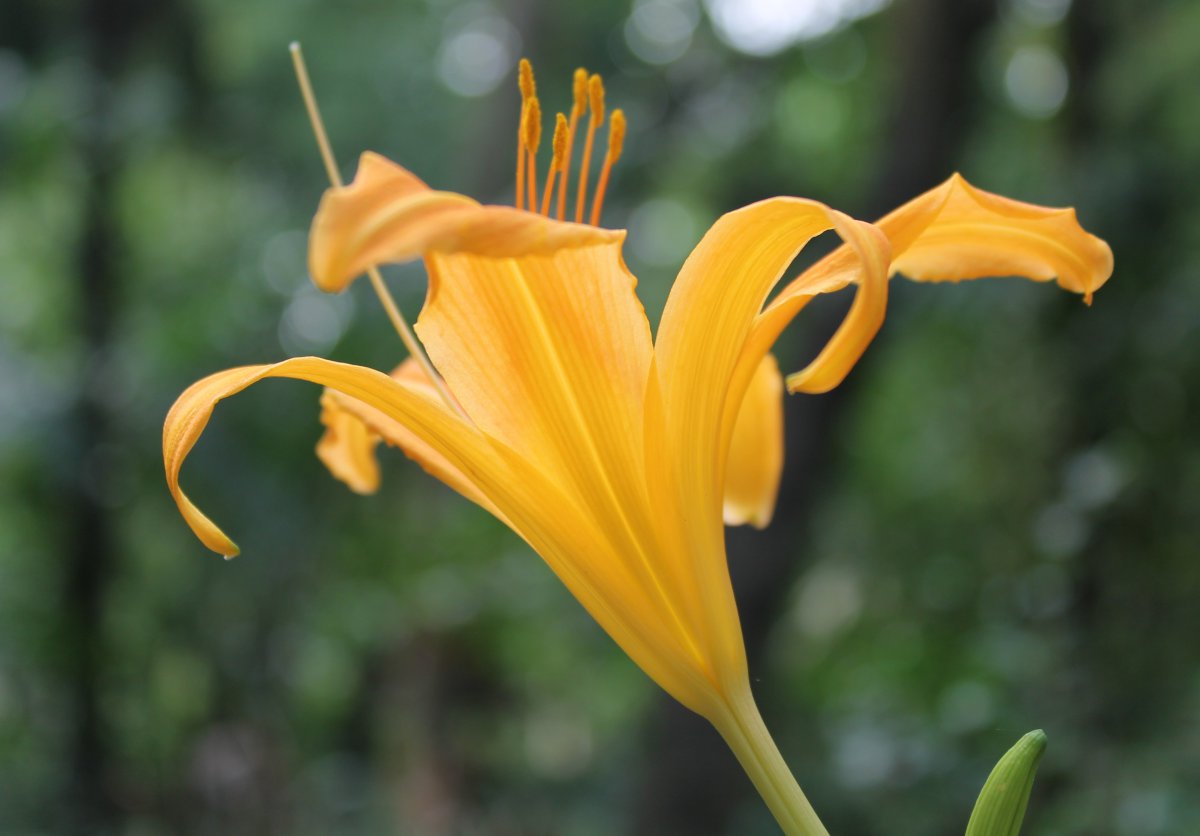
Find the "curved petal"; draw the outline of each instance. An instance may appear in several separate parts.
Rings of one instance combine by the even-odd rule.
[[[481,434],[455,416],[439,403],[374,370],[315,358],[301,357],[270,365],[239,367],[214,374],[194,384],[180,396],[169,412],[164,425],[163,450],[168,485],[185,519],[204,544],[221,555],[232,556],[238,553],[236,545],[189,500],[178,484],[179,472],[183,462],[203,431],[217,402],[236,393],[262,379],[270,377],[289,377],[322,384],[369,405],[412,427],[427,443],[439,448],[443,455],[452,450],[457,457],[469,454],[472,474],[491,463],[494,467],[496,456]]]
[[[267,377],[285,377],[305,380],[329,387],[401,423],[472,482],[503,514],[508,524],[534,548],[586,609],[641,668],[680,701],[698,711],[708,707],[712,685],[688,648],[681,645],[654,599],[617,558],[606,533],[548,478],[529,462],[465,422],[437,402],[374,370],[303,356],[271,365],[241,367],[219,372],[194,384],[180,396],[169,412],[164,426],[163,451],[168,486],[185,520],[207,547],[228,557],[238,554],[237,546],[183,494],[178,481],[183,462],[205,428],[216,403]]]
[[[379,410],[333,389],[327,389],[322,396],[322,422],[328,428],[317,448],[318,456],[334,475],[358,493],[371,493],[378,489],[379,471],[375,450],[380,440],[400,449],[426,472],[504,521],[504,516],[478,489],[471,480],[405,425]],[[427,398],[435,409],[446,409],[440,394],[431,383],[419,363],[409,357],[391,372],[391,378],[410,390]]]
[[[887,237],[893,251],[888,273],[899,272],[917,281],[952,281],[990,276],[1016,275],[1039,281],[1054,279],[1065,289],[1085,295],[1085,302],[1110,276],[1114,265],[1109,245],[1082,229],[1072,208],[1054,209],[1016,201],[975,188],[957,173],[947,181],[889,214],[875,224]],[[838,290],[858,280],[858,255],[851,247],[843,246],[808,269],[779,292],[758,322],[752,343],[770,345],[800,308],[816,295]],[[854,344],[846,343],[841,361],[830,364],[829,347],[808,369],[788,377],[788,391],[823,392],[838,384],[865,348],[870,339]]]
[[[666,303],[656,344],[666,420],[676,449],[680,482],[698,508],[720,506],[725,458],[742,398],[770,343],[755,337],[755,327],[768,293],[799,251],[816,235],[834,228],[855,254],[866,276],[862,319],[879,317],[882,307],[876,297],[886,291],[887,242],[872,225],[857,221],[818,202],[782,196],[754,204],[721,217],[688,257]]]
[[[661,413],[661,453],[657,458],[659,466],[670,469],[671,487],[657,487],[659,493],[674,491],[678,498],[659,499],[657,504],[676,509],[683,521],[685,545],[704,612],[735,612],[725,556],[722,511],[728,450],[743,396],[770,344],[763,343],[755,357],[746,344],[769,292],[799,251],[815,236],[831,228],[854,247],[863,249],[864,268],[872,274],[864,285],[870,293],[884,285],[887,257],[873,254],[887,243],[871,225],[856,221],[817,202],[787,197],[762,201],[720,217],[689,256],[672,288],[659,328],[655,351],[659,404],[647,403]],[[721,681],[744,675],[744,651],[736,618],[714,618],[710,640]]]
[[[765,528],[772,518],[782,474],[784,449],[783,424],[783,379],[775,358],[767,353],[760,363],[743,398],[733,430],[725,475],[724,500],[724,520],[726,525],[749,524],[757,528]]]
[[[343,290],[356,276],[377,263],[410,261],[430,252],[464,252],[495,257],[509,257],[534,253],[551,253],[560,249],[620,240],[624,233],[590,226],[554,221],[537,214],[506,207],[482,206],[467,196],[431,189],[406,170],[379,155],[369,152],[363,154],[355,178],[348,186],[327,189],[314,219],[309,243],[309,268],[314,281],[320,289],[331,292]]]
[[[957,173],[936,190],[944,195],[937,215],[905,246],[894,246],[892,269],[918,281],[956,280],[1001,275],[1016,275],[1039,281],[1054,279],[1063,289],[1084,295],[1087,299],[1112,276],[1113,258],[1107,243],[1082,229],[1073,208],[1047,208],[1006,198],[974,187]],[[901,229],[929,212],[915,201],[890,214],[878,224],[892,238],[889,228]]]
[[[381,436],[368,426],[357,416],[343,407],[334,390],[327,390],[322,394],[320,420],[325,430],[316,447],[317,456],[335,478],[357,493],[366,495],[377,492],[380,482],[380,474],[375,452]]]

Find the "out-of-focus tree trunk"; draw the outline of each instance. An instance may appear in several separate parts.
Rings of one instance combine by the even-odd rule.
[[[979,38],[996,13],[995,0],[912,0],[889,11],[896,23],[891,58],[898,79],[890,97],[889,140],[876,185],[865,207],[846,207],[862,217],[877,217],[950,175],[972,115],[971,57]],[[813,398],[791,398],[787,406],[787,460],[775,522],[764,532],[736,528],[728,533],[728,553],[752,672],[760,671],[769,634],[783,612],[789,590],[803,566],[794,559],[811,533],[813,512],[837,465],[829,444],[853,407],[855,382],[861,373],[830,394]],[[727,830],[736,807],[752,796],[753,789],[718,736],[705,722],[665,697],[656,706],[648,723],[642,781],[635,816],[635,834],[718,833]],[[804,786],[804,771],[819,771],[817,764],[827,762],[815,728],[801,764],[792,753],[792,766]],[[760,688],[759,699],[769,723],[774,712],[770,692]],[[808,329],[813,333],[831,333],[833,322]],[[805,356],[815,356],[818,344],[804,346]],[[785,710],[801,714],[805,707],[792,705]],[[819,813],[823,809],[819,798],[812,799]],[[825,822],[837,832],[837,821]]]
[[[86,99],[91,107],[78,142],[86,176],[82,197],[82,232],[76,258],[78,325],[81,334],[78,395],[70,421],[78,466],[69,474],[64,505],[65,560],[64,623],[73,720],[69,744],[70,785],[64,799],[73,833],[102,833],[115,825],[117,813],[106,784],[110,777],[110,759],[101,716],[99,693],[103,664],[102,620],[105,592],[117,550],[111,514],[102,501],[108,474],[102,451],[110,438],[112,422],[100,382],[111,359],[114,325],[119,298],[117,259],[119,240],[114,224],[113,189],[117,156],[111,142],[111,79],[120,59],[122,5],[92,1],[83,6],[81,38],[88,62]]]
[[[105,648],[103,615],[108,584],[117,563],[119,549],[112,510],[105,500],[117,466],[105,452],[120,431],[101,382],[113,372],[122,294],[119,265],[123,243],[116,212],[116,186],[123,162],[114,101],[119,77],[133,44],[161,23],[178,50],[170,51],[188,81],[195,81],[193,58],[177,3],[140,0],[83,0],[78,7],[78,30],[69,34],[77,40],[86,64],[84,99],[87,109],[75,139],[84,174],[80,194],[80,234],[76,246],[75,312],[80,349],[78,396],[66,418],[72,461],[60,487],[62,519],[64,673],[71,698],[65,759],[68,768],[61,809],[71,832],[95,834],[117,829],[121,812],[112,792],[114,779],[111,749],[104,726],[101,695]],[[56,16],[31,3],[25,10],[29,31],[55,26]]]

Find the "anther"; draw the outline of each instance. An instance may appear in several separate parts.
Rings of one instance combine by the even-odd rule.
[[[521,58],[519,64],[518,81],[523,103],[536,96],[536,84],[532,66],[530,61],[526,58]]]
[[[528,154],[528,210],[534,212],[538,211],[536,164],[536,154],[540,145],[542,126],[542,120],[540,103],[535,94],[529,100],[526,110],[525,131],[524,141]]]
[[[589,74],[585,68],[577,68],[574,73],[573,82],[573,104],[569,121],[564,158],[564,166],[559,186],[557,217],[560,221],[564,219],[567,196],[567,189],[570,173],[570,164],[578,122],[582,117],[588,105],[588,84]]]
[[[583,215],[586,202],[587,183],[595,132],[603,121],[605,116],[604,89],[601,77],[594,73],[588,80],[588,94],[590,109],[588,128],[581,165],[579,189],[577,199],[575,222],[583,223]]]
[[[525,175],[526,159],[525,136],[527,110],[530,99],[536,96],[536,84],[531,63],[526,58],[522,58],[519,63],[518,74],[518,84],[522,99],[521,111],[518,125],[516,177],[515,204],[516,208],[522,208],[525,190]]]
[[[556,175],[561,171],[565,179],[566,156],[569,130],[568,120],[561,112],[556,115],[556,121],[552,144],[553,153],[541,206],[541,214],[548,217],[551,198]]]
[[[606,191],[612,168],[621,155],[627,126],[625,116],[622,110],[618,108],[612,112],[609,126],[608,147],[593,202],[590,223],[594,226],[598,225]]]
[[[605,92],[601,77],[597,74],[590,77],[588,83],[588,94],[591,112],[595,117],[597,126],[601,125],[605,118]]]

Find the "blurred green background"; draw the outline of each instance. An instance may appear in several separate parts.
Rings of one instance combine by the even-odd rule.
[[[365,285],[334,299],[312,289],[305,272],[305,232],[325,183],[285,50],[300,38],[345,172],[364,148],[392,156],[435,185],[506,203],[511,190],[518,57],[534,59],[545,109],[567,108],[573,67],[602,72],[631,129],[604,220],[630,229],[628,260],[654,322],[677,266],[716,216],[775,193],[811,196],[871,218],[960,170],[978,185],[1025,200],[1078,207],[1083,224],[1112,243],[1118,269],[1090,309],[1054,287],[1003,279],[936,287],[895,282],[888,323],[861,365],[833,395],[788,398],[788,470],[775,525],[766,532],[731,531],[730,550],[758,698],[786,757],[833,834],[958,834],[990,766],[1024,731],[1042,726],[1050,738],[1026,824],[1031,834],[1200,834],[1200,438],[1196,435],[1200,368],[1200,5],[1188,0],[654,0],[577,2],[406,0],[6,0],[0,7],[0,832],[7,834],[771,834],[775,827],[714,731],[670,702],[614,647],[517,537],[389,450],[383,491],[361,499],[330,479],[311,453],[319,434],[316,388],[272,381],[223,405],[184,473],[191,495],[242,544],[245,556],[228,564],[206,552],[183,525],[163,484],[159,437],[165,410],[188,383],[218,368],[312,353],[389,369],[402,350]],[[798,369],[830,332],[849,300],[831,299],[800,318],[778,350],[786,369]],[[419,267],[388,274],[404,308],[415,317],[425,286]]]

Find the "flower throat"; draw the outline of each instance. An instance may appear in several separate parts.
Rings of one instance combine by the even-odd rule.
[[[573,104],[569,118],[561,112],[556,115],[552,146],[552,157],[539,203],[536,160],[542,132],[542,114],[532,67],[528,59],[520,59],[518,80],[522,101],[518,131],[515,198],[515,206],[549,217],[557,186],[556,218],[564,221],[566,214],[573,147],[584,113],[588,115],[575,202],[574,222],[584,224],[589,174],[596,132],[605,120],[605,92],[601,77],[580,68],[575,71],[573,81]],[[588,223],[598,225],[612,168],[621,155],[626,129],[626,120],[622,109],[614,109],[609,120],[608,145],[592,201]]]

